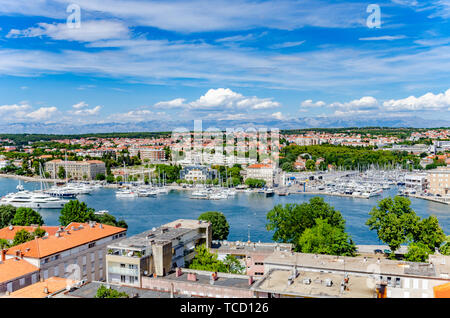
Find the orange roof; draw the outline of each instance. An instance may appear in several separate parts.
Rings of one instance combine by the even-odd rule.
[[[92,227],[87,223],[77,223],[73,222],[66,227],[64,231],[60,232],[58,237],[55,235],[50,235],[47,237],[35,239],[13,247],[8,250],[7,255],[16,255],[16,251],[20,250],[23,254],[24,257],[37,258],[41,258],[73,248],[106,237],[126,231],[126,229],[97,223]],[[73,226],[76,230],[72,230]]]
[[[435,298],[450,298],[450,283],[445,283],[447,284],[439,285],[434,287],[434,292]]]
[[[39,268],[33,265],[22,259],[10,258],[12,259],[6,259],[4,262],[0,263],[0,283],[10,281],[18,277],[20,277],[33,272],[39,271]]]
[[[36,226],[9,226],[11,227],[6,227],[2,229],[0,229],[0,239],[11,240],[15,239],[14,238],[16,233],[21,230],[24,229],[31,233],[35,231],[38,227]],[[60,227],[56,226],[41,226],[41,229],[45,230],[49,235],[54,235],[58,229]]]
[[[272,168],[271,165],[265,164],[253,164],[249,166],[247,167],[251,169],[258,168]]]
[[[9,297],[14,298],[44,298],[53,293],[64,290],[68,286],[74,285],[78,281],[70,280],[65,278],[55,277],[51,277],[43,281],[36,283],[20,289],[10,294]],[[47,288],[47,293],[45,292],[45,288]]]

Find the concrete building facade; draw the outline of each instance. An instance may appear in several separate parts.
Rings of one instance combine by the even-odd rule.
[[[51,178],[57,178],[60,167],[64,168],[68,178],[79,180],[93,180],[99,174],[106,174],[105,162],[98,160],[74,161],[66,161],[58,159],[45,162],[45,171],[50,173]]]

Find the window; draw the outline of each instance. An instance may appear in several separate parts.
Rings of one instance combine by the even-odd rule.
[[[264,263],[262,262],[256,262],[253,264],[258,265],[264,265]]]
[[[23,286],[25,283],[25,278],[21,278],[19,282],[20,286]]]
[[[95,253],[91,253],[91,262],[94,262],[95,258]]]
[[[91,248],[95,246],[96,244],[96,242],[92,242],[94,243],[90,243],[88,246],[88,248]]]
[[[59,266],[56,266],[54,269],[54,276],[59,276]]]
[[[124,283],[126,282],[126,276],[125,275],[121,275],[121,282]]]

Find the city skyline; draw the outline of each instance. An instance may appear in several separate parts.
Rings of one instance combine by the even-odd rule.
[[[380,25],[370,25],[374,12],[371,3],[362,1],[250,1],[242,0],[209,2],[200,0],[186,2],[126,1],[67,1],[61,0],[28,2],[7,0],[0,3],[0,128],[6,132],[33,132],[56,133],[161,130],[170,130],[180,126],[190,127],[195,119],[202,119],[206,125],[222,128],[235,125],[289,128],[368,126],[390,126],[433,127],[450,125],[450,79],[446,70],[450,69],[450,36],[449,31],[450,2],[444,0],[422,3],[404,0],[380,1],[375,4],[380,10]],[[79,25],[70,25],[70,20],[78,7],[80,14]]]

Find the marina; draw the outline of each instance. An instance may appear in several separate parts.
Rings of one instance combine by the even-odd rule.
[[[253,241],[271,242],[272,234],[265,229],[267,212],[277,204],[298,203],[306,202],[315,195],[323,197],[325,201],[341,212],[346,221],[346,228],[357,244],[380,244],[375,232],[369,231],[365,223],[368,218],[369,211],[384,197],[397,195],[398,191],[398,186],[385,190],[380,196],[365,198],[359,198],[352,196],[333,196],[320,193],[292,193],[284,196],[276,195],[268,197],[263,193],[254,191],[235,189],[234,194],[225,199],[217,200],[198,200],[190,199],[194,189],[168,186],[160,191],[159,195],[144,197],[134,196],[126,198],[116,197],[117,188],[108,188],[104,187],[95,189],[89,194],[78,195],[77,198],[98,211],[106,210],[119,219],[124,219],[129,226],[129,235],[137,234],[149,228],[156,227],[178,218],[195,219],[202,213],[208,211],[220,211],[224,213],[230,225],[229,240],[247,241],[249,237]],[[444,231],[450,232],[450,211],[449,206],[444,204],[411,197],[412,207],[420,217],[426,217],[432,214],[437,217]],[[0,195],[4,196],[9,193],[17,191],[18,180],[7,178],[0,178]],[[58,225],[59,209],[38,209],[47,225]],[[22,184],[26,190],[40,190],[40,184],[36,182],[26,182]]]

